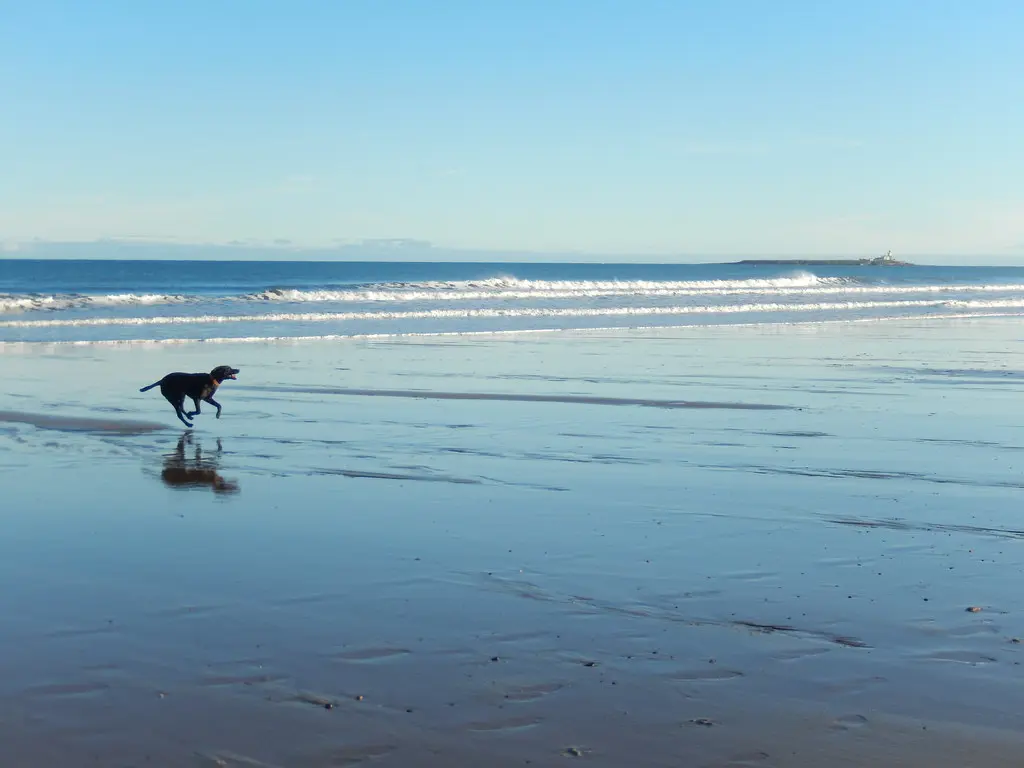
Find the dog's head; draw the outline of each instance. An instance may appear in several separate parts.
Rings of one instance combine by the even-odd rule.
[[[239,370],[227,365],[222,365],[213,369],[210,374],[211,378],[218,382],[228,379],[236,379],[236,374],[238,374]]]

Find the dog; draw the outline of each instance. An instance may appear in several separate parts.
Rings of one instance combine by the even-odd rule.
[[[188,420],[200,414],[200,401],[205,401],[217,409],[216,417],[220,419],[222,406],[213,399],[213,395],[224,380],[235,379],[240,370],[227,365],[215,367],[210,373],[187,373],[177,372],[169,373],[160,380],[139,390],[145,392],[159,385],[162,394],[174,408],[177,416],[189,429],[194,425]],[[192,399],[196,410],[190,412],[184,412],[184,403],[186,396]]]

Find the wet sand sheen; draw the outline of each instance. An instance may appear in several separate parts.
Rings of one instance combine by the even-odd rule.
[[[167,429],[167,425],[153,422],[120,419],[80,417],[64,415],[52,415],[15,411],[0,411],[0,422],[28,424],[43,429],[72,432],[94,432],[125,435],[141,435]]]
[[[793,406],[769,404],[734,402],[693,401],[612,397],[513,393],[446,392],[426,390],[398,390],[321,387],[302,387],[283,385],[278,387],[267,387],[249,386],[242,389],[309,394],[327,394],[349,396],[452,400],[466,400],[551,403],[618,406],[636,406],[654,408],[677,409],[774,410],[790,410]]]
[[[1024,624],[1016,582],[1020,465],[1010,406],[1019,395],[1005,383],[982,398],[953,382],[928,392],[877,378],[878,360],[933,356],[951,366],[1002,343],[1000,362],[1014,365],[1014,326],[988,325],[956,342],[955,331],[825,330],[820,335],[716,331],[713,344],[681,344],[654,334],[604,338],[438,344],[427,357],[413,344],[122,350],[79,352],[16,360],[28,395],[82,407],[135,408],[154,422],[1,412],[0,456],[7,534],[0,542],[3,677],[0,681],[0,765],[64,765],[337,766],[564,765],[566,760],[601,766],[1016,766],[1020,763]],[[113,390],[103,378],[137,353],[153,370],[202,370],[232,359],[266,384],[224,388],[224,418],[201,417],[194,432],[159,428],[161,405]],[[594,396],[561,396],[528,383],[508,394],[414,390],[438,371],[469,381],[479,369],[512,381],[538,370]],[[724,378],[736,383],[739,406],[784,390],[793,407],[731,407],[714,399]],[[856,360],[842,375],[851,389],[831,395],[815,384],[831,375],[825,359]],[[661,400],[667,375],[690,376],[679,400]],[[630,364],[630,386],[591,383]],[[342,396],[266,400],[249,391]],[[274,376],[310,382],[296,389]],[[582,404],[647,406],[581,409]],[[353,388],[331,386],[343,374]]]

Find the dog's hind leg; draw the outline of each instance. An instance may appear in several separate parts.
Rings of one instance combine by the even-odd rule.
[[[176,414],[185,426],[189,428],[193,428],[193,424],[187,420],[186,415],[180,408],[176,408]]]
[[[184,395],[177,397],[169,397],[165,396],[174,409],[177,416],[187,428],[192,428],[193,424],[189,422],[183,409],[184,401]]]

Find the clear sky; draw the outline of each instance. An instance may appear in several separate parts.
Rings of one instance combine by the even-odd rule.
[[[415,238],[448,247],[694,257],[742,254],[983,254],[1024,261],[1024,4],[1018,0],[777,0],[317,0],[180,0],[171,4],[139,0],[0,0],[0,241],[144,237],[196,242],[284,240],[314,246],[367,238]]]

